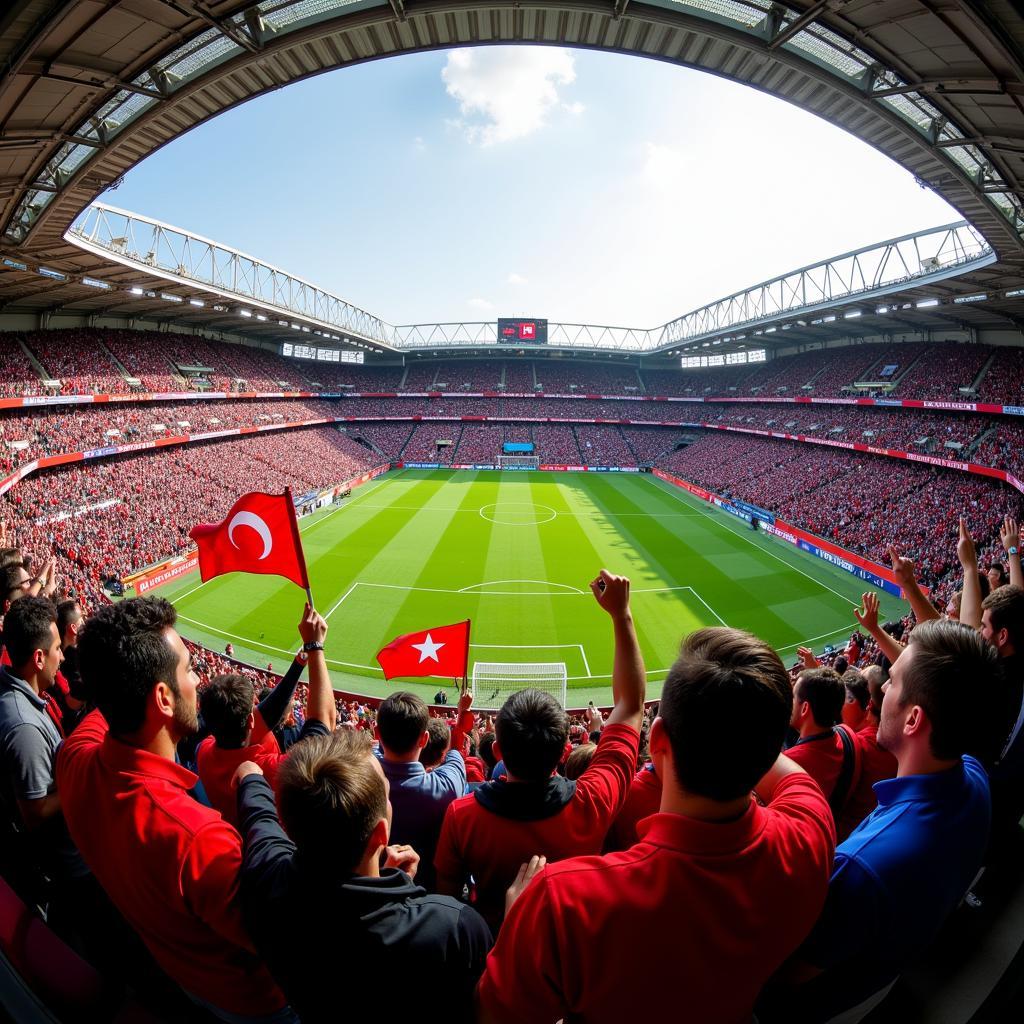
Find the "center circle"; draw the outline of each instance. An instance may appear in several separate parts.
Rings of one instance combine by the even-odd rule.
[[[549,522],[556,518],[557,512],[549,506],[525,502],[502,502],[488,504],[478,509],[481,517],[498,525],[521,526],[534,526]]]

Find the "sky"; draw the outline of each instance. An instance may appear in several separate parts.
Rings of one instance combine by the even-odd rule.
[[[702,73],[636,57],[548,47],[506,46],[432,52],[366,63],[300,82],[228,111],[164,147],[127,174],[120,187],[103,195],[104,202],[202,234],[301,276],[393,324],[478,321],[519,315],[609,326],[654,327],[714,300],[800,266],[898,235],[961,219],[960,215],[899,165],[827,122],[756,90]]]

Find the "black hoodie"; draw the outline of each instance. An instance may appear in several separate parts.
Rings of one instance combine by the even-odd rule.
[[[238,789],[238,814],[245,847],[240,890],[243,912],[249,933],[272,974],[305,1024],[323,1021],[422,1020],[441,995],[445,1023],[472,1020],[472,991],[483,969],[493,939],[487,925],[476,911],[452,898],[428,893],[401,870],[385,869],[379,878],[330,873],[303,858],[278,822],[273,792],[263,775],[245,777]]]

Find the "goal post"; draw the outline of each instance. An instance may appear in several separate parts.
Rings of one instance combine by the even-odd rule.
[[[540,458],[537,456],[517,454],[518,455],[497,455],[498,469],[506,469],[535,470],[539,468],[540,462]]]
[[[518,663],[476,662],[473,667],[472,682],[474,697],[474,707],[486,710],[498,710],[510,695],[522,689],[535,688],[552,694],[565,709],[567,701],[567,672],[565,663]]]

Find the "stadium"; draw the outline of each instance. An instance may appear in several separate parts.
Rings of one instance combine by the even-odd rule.
[[[979,2],[694,0],[433,3],[428,0],[12,0],[0,23],[0,583],[0,745],[4,831],[0,893],[0,986],[6,1020],[302,1021],[411,1012],[441,991],[455,1020],[613,1021],[652,1011],[680,1021],[1010,1022],[1024,1011],[1024,695],[1015,635],[1024,643],[1018,524],[1024,515],[1024,21],[1012,5]],[[734,82],[820,118],[895,163],[958,218],[787,268],[650,328],[573,322],[474,300],[452,321],[395,324],[286,265],[290,256],[211,236],[200,213],[178,225],[117,205],[117,190],[154,153],[169,160],[192,130],[214,133],[246,104],[336,71],[500,44],[643,58]],[[364,876],[401,886],[412,928],[347,904]],[[309,910],[313,967],[363,981],[373,1001],[303,970],[279,938]],[[665,876],[627,873],[638,850],[669,849],[673,817],[698,825]],[[251,493],[288,496],[282,535],[238,502]],[[678,934],[681,987],[672,993],[657,954],[644,966],[633,947],[672,947]],[[295,577],[260,567],[284,536],[295,548],[311,611]],[[204,523],[217,538],[233,563],[215,571],[192,530]],[[298,880],[311,863],[337,871],[339,896]],[[333,817],[315,818],[329,804],[313,750],[336,763]],[[758,813],[761,825],[718,850],[710,836]],[[879,867],[857,842],[869,833],[899,852]],[[573,888],[577,858],[596,875],[593,906]],[[896,797],[895,784],[942,774],[947,786]],[[578,940],[630,928],[606,956]],[[901,801],[919,816],[887,833],[886,811]],[[653,994],[623,1002],[633,963]],[[289,873],[261,861],[269,847],[289,850]],[[380,787],[364,835],[355,804]],[[381,276],[399,304],[404,265]],[[197,183],[211,197],[230,180]]]

